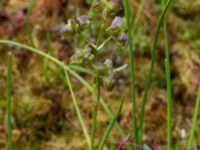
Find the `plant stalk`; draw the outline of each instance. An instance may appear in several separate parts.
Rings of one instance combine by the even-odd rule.
[[[167,26],[166,16],[165,14],[163,21],[164,38],[165,55],[165,69],[166,75],[167,87],[167,91],[166,89],[167,93],[167,150],[172,150],[172,98],[171,85],[170,66],[169,49],[168,35]],[[162,9],[164,9],[164,7],[167,1],[166,0],[162,0]]]
[[[131,18],[129,6],[129,2],[128,0],[124,0],[125,12],[126,24],[128,31],[128,44],[129,54],[130,68],[131,84],[131,93],[132,109],[132,118],[133,134],[133,138],[135,143],[139,143],[136,141],[138,141],[137,126],[136,112],[135,91],[135,75],[134,58],[134,50],[132,44],[132,34],[130,18]]]
[[[6,88],[6,100],[7,98],[6,103],[6,123],[8,134],[8,148],[9,150],[13,150],[12,135],[11,119],[11,78],[12,62],[12,54],[10,53],[8,53],[8,62],[7,73]]]
[[[142,107],[140,115],[139,130],[139,144],[142,144],[143,131],[143,127],[145,114],[145,108],[146,106],[148,93],[151,85],[152,77],[153,73],[156,60],[156,49],[158,44],[158,40],[161,26],[163,23],[164,18],[167,11],[172,1],[173,0],[168,0],[161,14],[156,28],[156,32],[154,38],[152,48],[152,60],[149,73],[147,78],[147,82],[146,83],[144,92],[142,100]]]
[[[192,121],[192,125],[190,131],[190,137],[189,138],[187,150],[192,150],[194,138],[195,129],[198,117],[199,110],[200,104],[200,84],[199,87],[196,101],[194,113]]]
[[[90,142],[91,142],[90,146],[91,146],[90,150],[94,150],[95,144],[95,137],[97,122],[97,115],[98,107],[100,99],[100,79],[98,76],[94,78],[95,85],[94,86],[95,91],[96,89],[96,94],[97,96],[95,101],[94,99],[93,107],[92,122],[91,137]]]

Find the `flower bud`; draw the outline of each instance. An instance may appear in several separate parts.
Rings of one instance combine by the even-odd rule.
[[[106,73],[107,69],[107,67],[102,63],[98,63],[94,65],[93,64],[93,68],[98,75],[102,76]]]
[[[82,64],[83,61],[81,53],[77,53],[73,55],[70,57],[70,64]]]
[[[125,32],[121,32],[120,36],[117,38],[117,40],[120,44],[121,45],[124,47],[127,47],[128,45],[128,38],[126,33]]]
[[[108,77],[103,78],[103,84],[105,88],[109,91],[110,91],[114,88],[115,84],[114,74],[111,72],[108,74]]]
[[[106,59],[106,61],[104,63],[107,68],[112,68],[113,66],[113,64],[112,60],[108,59]]]
[[[82,29],[88,28],[91,23],[89,17],[85,15],[84,15],[82,16],[81,16],[77,18],[78,24],[81,30]]]
[[[71,19],[68,21],[68,25],[71,26],[74,32],[78,32],[80,29],[79,25],[79,21],[76,19]]]
[[[122,3],[121,3],[117,1],[110,1],[108,4],[108,8],[109,12],[113,13],[117,13],[119,11],[123,9]]]
[[[92,10],[94,13],[98,13],[102,12],[105,6],[105,4],[103,2],[99,1],[97,2],[93,5]]]

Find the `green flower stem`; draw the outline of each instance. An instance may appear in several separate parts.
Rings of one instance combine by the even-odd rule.
[[[150,71],[147,78],[147,82],[146,83],[144,92],[142,100],[142,107],[140,117],[139,131],[140,129],[139,136],[139,144],[143,143],[142,142],[143,132],[143,128],[145,112],[145,108],[147,100],[148,92],[151,84],[152,76],[155,64],[156,58],[156,50],[158,43],[159,34],[161,26],[163,23],[163,21],[165,17],[165,15],[168,9],[170,4],[172,1],[173,0],[168,0],[161,14],[156,28],[156,32],[154,38],[152,48],[152,60],[150,68]]]
[[[12,62],[12,54],[10,53],[8,53],[8,62],[7,73],[6,88],[6,100],[7,98],[6,103],[6,123],[8,134],[8,148],[9,150],[13,150],[12,135],[11,119],[11,78]]]
[[[94,90],[95,90],[97,91],[93,93],[95,93],[94,96],[95,99],[93,104],[93,108],[92,123],[91,136],[90,143],[91,141],[90,147],[91,145],[90,150],[94,150],[95,144],[95,138],[97,119],[97,114],[100,98],[100,79],[98,76],[94,78]],[[98,97],[95,97],[96,96]]]
[[[200,104],[200,84],[199,86],[198,93],[196,101],[194,113],[192,121],[192,125],[190,131],[190,137],[189,138],[187,150],[192,150],[194,137],[195,129],[198,117],[199,110]]]
[[[136,109],[135,94],[135,74],[134,59],[133,54],[134,56],[134,50],[132,46],[132,39],[131,24],[130,19],[131,17],[129,8],[129,4],[128,0],[124,0],[125,12],[126,24],[128,31],[128,41],[129,55],[130,67],[131,83],[131,93],[132,97],[131,95],[132,105],[132,118],[133,130],[133,134],[134,142],[137,143],[138,143],[137,125],[136,113]]]
[[[165,51],[165,69],[166,75],[167,87],[167,91],[166,89],[167,93],[167,150],[172,150],[172,98],[171,85],[170,66],[169,50],[168,33],[167,29],[166,14],[163,20],[164,39]],[[167,1],[166,0],[162,0],[162,9],[164,9],[164,7]]]

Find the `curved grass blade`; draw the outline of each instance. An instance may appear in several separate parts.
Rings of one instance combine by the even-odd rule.
[[[152,77],[152,76],[154,69],[156,58],[156,49],[158,44],[158,40],[161,26],[165,17],[165,15],[172,1],[173,0],[168,0],[165,5],[164,9],[163,9],[158,22],[157,24],[156,31],[153,42],[152,49],[152,60],[150,68],[150,71],[147,78],[147,82],[146,83],[144,92],[142,100],[142,107],[140,115],[139,130],[139,141],[140,145],[142,143],[143,131],[144,118],[145,112],[145,108],[147,100],[148,92],[150,88]]]
[[[72,97],[73,103],[75,107],[76,112],[78,116],[79,120],[83,130],[84,135],[89,146],[90,148],[90,138],[85,125],[84,121],[82,116],[78,105],[77,102],[74,92],[72,86],[71,82],[69,78],[69,76],[66,70],[64,69],[65,74],[67,83],[68,83],[68,86]]]
[[[8,132],[8,148],[9,150],[13,150],[12,135],[11,119],[11,77],[12,61],[12,54],[10,53],[8,53],[8,62],[7,73],[6,88],[6,124]]]
[[[112,119],[109,125],[106,130],[104,135],[101,141],[100,142],[98,149],[99,150],[103,150],[103,148],[108,137],[114,125],[117,121],[117,120],[119,117],[121,113],[124,101],[124,97],[122,97],[121,103],[119,109],[117,113]]]

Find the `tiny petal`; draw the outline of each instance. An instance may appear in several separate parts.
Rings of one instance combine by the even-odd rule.
[[[112,22],[111,26],[120,28],[121,27],[123,26],[124,22],[122,17],[116,16]]]
[[[122,17],[117,17],[119,16],[115,17],[111,24],[107,29],[106,31],[111,35],[115,35],[120,33],[123,28],[123,26],[124,22]]]
[[[70,27],[67,23],[67,25],[65,25],[61,28],[60,33],[63,34],[67,32],[71,32],[72,30],[71,25]]]

